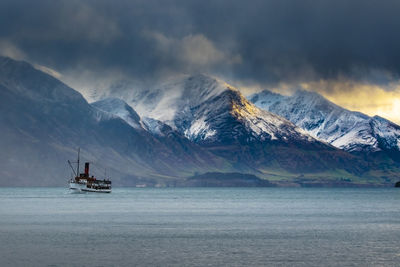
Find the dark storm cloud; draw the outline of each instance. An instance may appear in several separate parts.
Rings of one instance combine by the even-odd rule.
[[[0,5],[0,47],[3,53],[17,54],[37,63],[51,67],[61,72],[73,69],[90,69],[95,72],[110,69],[138,79],[150,79],[159,75],[187,72],[208,72],[244,81],[252,81],[262,84],[280,82],[306,82],[310,80],[331,79],[343,76],[353,79],[368,79],[372,82],[383,84],[398,77],[400,70],[400,1],[371,1],[363,0],[341,1],[299,1],[253,1],[215,0],[211,1],[169,0],[158,1],[146,0],[85,1],[1,0]]]

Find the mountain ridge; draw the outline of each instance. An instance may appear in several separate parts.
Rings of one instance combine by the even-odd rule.
[[[265,91],[249,96],[249,100],[259,107],[277,114],[284,117],[303,129],[316,138],[327,142],[338,148],[351,152],[372,152],[387,151],[391,150],[400,152],[400,127],[394,123],[378,116],[371,117],[360,112],[352,111],[347,110],[331,102],[315,92],[310,92],[302,90],[297,91],[291,96],[285,96],[265,90]],[[400,161],[400,153],[394,157],[396,161]]]
[[[396,178],[391,164],[385,170],[359,156],[350,154],[313,138],[289,121],[272,113],[261,110],[245,99],[238,90],[219,80],[205,76],[191,76],[143,94],[135,99],[135,106],[118,99],[106,100],[90,104],[77,92],[53,77],[33,68],[30,64],[0,57],[0,127],[0,145],[4,151],[0,155],[1,166],[0,185],[61,185],[65,183],[69,171],[65,161],[76,157],[76,147],[82,147],[84,160],[95,162],[104,162],[116,185],[135,185],[144,183],[151,186],[174,186],[191,177],[209,173],[219,174],[230,173],[246,173],[267,180],[274,180],[280,183],[295,183],[300,177],[323,183],[349,179],[353,182],[386,184]],[[152,118],[135,111],[137,107],[149,115],[159,115]],[[131,99],[121,94],[124,100]],[[175,105],[169,110],[169,104]],[[211,134],[207,130],[216,132]]]

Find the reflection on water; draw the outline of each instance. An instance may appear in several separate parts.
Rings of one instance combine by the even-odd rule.
[[[115,188],[111,194],[72,194],[62,188],[0,188],[0,252],[1,266],[155,266],[187,265],[204,266],[244,266],[276,265],[291,266],[362,266],[369,265],[398,266],[400,262],[400,190],[392,189],[343,189],[245,188],[141,189],[123,189]]]

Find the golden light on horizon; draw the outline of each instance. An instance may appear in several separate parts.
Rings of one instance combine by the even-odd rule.
[[[394,122],[400,125],[400,85],[392,86],[390,90],[386,90],[379,86],[366,84],[358,84],[347,82],[328,83],[324,81],[322,82],[307,84],[302,84],[302,87],[307,90],[318,92],[331,101],[338,105],[350,110],[364,113],[370,116],[378,115]]]

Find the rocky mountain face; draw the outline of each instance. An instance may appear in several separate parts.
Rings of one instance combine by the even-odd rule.
[[[248,142],[256,140],[263,141],[282,140],[305,140],[309,142],[316,142],[313,138],[287,120],[272,113],[259,109],[251,103],[235,88],[217,79],[203,75],[185,77],[144,92],[140,95],[135,95],[130,103],[144,116],[168,125],[194,142],[204,144],[235,142]]]
[[[388,153],[395,161],[400,161],[400,126],[378,116],[371,117],[361,113],[350,111],[338,106],[316,93],[299,90],[291,96],[285,96],[268,91],[264,91],[250,96],[248,99],[260,108],[272,112],[289,120],[317,139],[325,141],[336,147],[350,152],[359,153],[370,152],[368,153],[384,152]]]
[[[83,150],[82,161],[90,161],[95,166],[106,167],[116,185],[131,185],[140,184],[168,186],[185,185],[185,180],[207,173],[213,173],[212,184],[217,183],[220,175],[223,179],[223,184],[233,184],[221,173],[247,173],[261,178],[292,183],[309,183],[315,181],[319,183],[349,182],[389,183],[396,178],[389,162],[383,167],[362,157],[345,152],[315,138],[289,120],[271,112],[260,109],[249,101],[236,89],[220,80],[204,75],[186,76],[140,92],[124,91],[110,97],[90,104],[77,92],[56,79],[34,68],[27,63],[0,57],[0,145],[2,149],[0,153],[0,185],[64,185],[70,173],[65,160],[75,158],[77,146]],[[376,118],[374,122],[381,130],[388,121]]]

